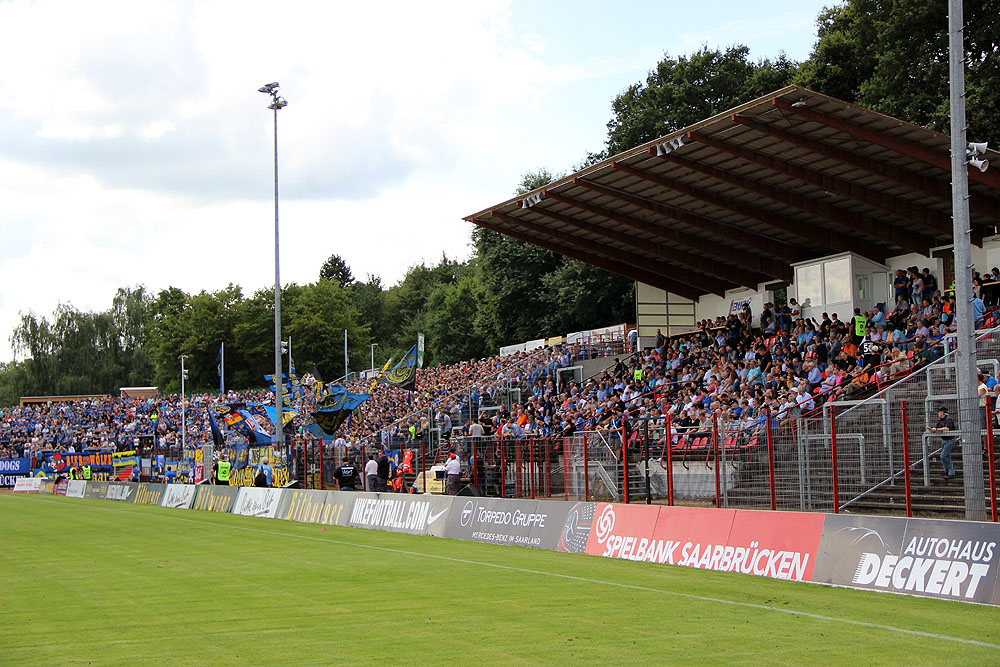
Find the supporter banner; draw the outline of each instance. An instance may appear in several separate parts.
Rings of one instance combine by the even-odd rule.
[[[483,542],[534,547],[554,550],[558,544],[569,508],[565,503],[545,502],[526,500],[506,500],[490,498],[459,498],[453,500],[453,509],[448,518],[445,536],[450,538]]]
[[[231,511],[241,487],[229,486],[222,486],[200,485],[197,489],[192,509],[227,513]]]
[[[283,489],[241,487],[232,512],[239,515],[269,518],[274,518]]]
[[[87,482],[82,480],[68,480],[65,496],[69,497],[76,498],[84,498],[86,490]]]
[[[42,479],[37,477],[21,477],[16,480],[13,490],[13,493],[40,493]]]
[[[595,513],[596,503],[592,502],[578,502],[569,507],[556,548],[559,551],[573,553],[585,553]]]
[[[13,487],[19,477],[29,476],[31,471],[29,458],[13,458],[11,459],[0,459],[0,488]]]
[[[447,514],[453,500],[452,496],[440,496],[397,494],[355,493],[348,522],[349,526],[377,529],[414,534],[444,536],[447,520]],[[352,492],[337,492],[336,499],[341,500],[343,495]]]
[[[50,452],[43,455],[42,467],[32,470],[33,476],[55,479],[60,475],[67,476],[71,468],[79,468],[88,464],[91,468],[91,480],[108,480],[112,478],[114,471],[115,454],[111,452],[98,452],[69,453]]]
[[[997,586],[997,571],[1000,561],[997,546],[1000,541],[1000,525],[991,523],[886,517],[828,515],[824,526],[817,564],[812,581],[855,587],[993,604],[1000,604]]]
[[[162,501],[165,491],[170,485],[155,483],[141,483],[136,486],[134,503],[138,504],[155,505],[160,505]]]
[[[282,495],[275,514],[275,518],[328,525],[346,526],[353,499],[352,495],[346,492],[337,494],[332,491],[292,489],[285,489]]]
[[[249,465],[240,469],[234,469],[231,473],[230,485],[235,486],[253,487],[256,479],[256,468]],[[279,488],[289,483],[289,474],[287,465],[272,465],[273,475],[272,487]],[[244,457],[246,457],[246,450],[244,450]]]
[[[160,504],[164,507],[179,508],[188,509],[195,495],[197,487],[189,484],[174,484],[172,485],[167,485]]]
[[[97,481],[91,480],[85,482],[86,486],[85,494],[84,498],[99,499],[104,499],[107,497],[109,482],[105,481]]]
[[[112,482],[108,484],[106,499],[123,502],[133,502],[136,486],[125,483]]]

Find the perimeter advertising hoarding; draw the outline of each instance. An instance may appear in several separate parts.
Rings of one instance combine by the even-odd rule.
[[[97,481],[91,480],[85,482],[86,484],[85,498],[94,499],[105,499],[107,496],[109,482],[105,481]]]
[[[189,509],[198,487],[188,484],[174,484],[167,485],[161,503],[162,507]]]
[[[438,496],[380,493],[363,493],[337,492],[335,497],[341,499],[344,494],[351,494],[353,498],[347,525],[351,526],[423,535],[445,536],[448,510],[452,507],[453,496]]]
[[[457,539],[508,545],[516,545],[555,550],[560,539],[568,513],[573,506],[560,502],[525,500],[506,500],[491,498],[472,498],[456,497],[453,502],[445,533],[446,537]]]
[[[125,483],[117,483],[113,482],[108,484],[106,499],[123,502],[133,502],[136,486]]]
[[[811,580],[825,515],[801,513],[740,511],[704,508],[638,506],[600,503],[596,508],[586,552],[592,555],[686,566],[719,571],[734,571],[780,579]]]
[[[66,497],[79,498],[84,498],[86,490],[87,482],[83,480],[69,480],[65,493]]]
[[[250,487],[241,487],[239,491],[232,513],[240,515],[267,518],[274,518],[283,490],[281,489]]]
[[[160,506],[165,492],[169,485],[157,483],[141,483],[136,486],[134,501],[137,504],[154,505]]]
[[[231,486],[222,486],[200,485],[197,489],[192,509],[227,513],[231,511],[238,495],[241,487]]]
[[[21,477],[16,480],[13,490],[13,493],[41,493],[42,479],[37,477]]]
[[[294,489],[285,489],[282,495],[275,514],[275,518],[316,524],[346,526],[353,498],[353,493],[318,490]]]
[[[975,522],[906,518],[827,515],[812,581],[854,587],[1000,605],[997,574],[1000,563],[1000,524]]]

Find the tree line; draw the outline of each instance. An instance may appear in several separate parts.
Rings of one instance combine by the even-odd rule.
[[[371,343],[377,343],[376,367],[392,355],[397,358],[415,342],[417,331],[426,334],[426,365],[492,355],[503,344],[634,320],[634,283],[614,274],[478,227],[471,232],[474,252],[467,262],[442,257],[437,264],[412,266],[398,284],[387,287],[377,275],[356,281],[345,259],[333,254],[321,268],[316,283],[285,286],[282,291],[282,332],[293,339],[293,356],[300,373],[315,365],[328,380],[344,375],[343,332],[348,331],[350,370],[369,368]],[[644,79],[629,86],[613,98],[605,145],[570,167],[573,171],[793,83],[945,133],[949,132],[947,5],[923,0],[852,0],[824,9],[817,18],[817,40],[809,57],[799,64],[782,54],[752,61],[746,45],[701,49],[686,55],[664,54]],[[64,303],[50,317],[25,312],[10,338],[17,360],[0,366],[0,406],[16,403],[18,396],[114,392],[122,386],[155,384],[165,391],[179,390],[179,356],[187,353],[191,391],[218,389],[217,358],[220,343],[226,342],[226,388],[263,387],[263,375],[273,372],[273,288],[246,294],[232,283],[219,291],[190,294],[172,287],[154,294],[142,286],[120,288],[106,312],[82,312]],[[995,17],[1000,16],[1000,0],[969,0],[965,3],[968,139],[1000,143],[1000,53]],[[515,192],[520,195],[563,176],[542,168],[525,173]]]

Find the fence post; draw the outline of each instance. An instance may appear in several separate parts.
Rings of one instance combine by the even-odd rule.
[[[833,513],[839,513],[838,476],[837,453],[836,416],[836,407],[831,405],[830,415],[831,427],[831,452],[832,476]]]
[[[671,420],[670,415],[667,415],[665,420],[666,430],[667,484],[668,504],[671,507],[674,503],[674,493],[672,471],[672,445]]]
[[[769,408],[766,411],[765,425],[766,431],[766,439],[768,463],[769,490],[770,500],[770,507],[772,511],[776,510],[776,489],[775,478],[774,455],[773,430],[773,416]]]
[[[523,493],[523,486],[522,482],[523,478],[523,442],[519,439],[515,439],[515,497],[522,497]]]
[[[535,498],[536,470],[535,472],[535,439],[528,439],[529,455],[529,475],[528,475],[530,487],[530,498],[534,500]]]
[[[367,462],[366,445],[364,441],[362,441],[361,446],[361,460],[360,465],[361,471],[362,483],[363,491],[368,491],[367,486],[367,474],[365,474],[364,469]]]
[[[648,417],[644,419],[643,431],[644,430],[643,462],[645,473],[645,487],[646,503],[647,505],[651,504],[651,491],[649,465],[649,419]]]
[[[569,501],[569,475],[568,470],[570,457],[568,453],[568,444],[569,438],[564,437],[562,440],[562,449],[564,480],[564,500]]]
[[[544,463],[545,475],[545,483],[543,489],[545,497],[551,497],[551,476],[552,472],[551,459],[551,452],[554,440],[548,439],[543,440],[543,446],[545,449],[545,459]]]
[[[988,478],[990,490],[991,514],[991,521],[998,522],[997,492],[995,474],[994,447],[993,416],[987,406],[987,443],[988,469]]]
[[[500,497],[505,498],[506,475],[505,464],[506,464],[505,457],[505,439],[501,434],[500,439],[500,464],[498,469],[499,475]]]
[[[712,443],[713,464],[715,475],[716,505],[717,508],[721,507],[720,483],[719,464],[718,439],[718,411],[713,413],[713,427],[711,443]]]
[[[623,418],[621,428],[620,427],[622,444],[621,448],[622,458],[623,480],[624,502],[625,504],[629,504],[630,500],[629,495],[628,462],[627,457],[627,439],[625,436],[625,424]]]
[[[428,493],[428,488],[426,482],[426,449],[427,445],[425,441],[421,440],[421,468],[423,481],[422,484],[423,493]],[[408,491],[408,490],[404,488],[404,493]],[[405,476],[403,482],[405,487]],[[429,431],[428,433],[428,441],[429,439]]]
[[[584,501],[588,501],[590,496],[589,495],[589,448],[586,440],[586,436],[580,436],[583,443],[584,476]]]
[[[323,440],[320,440],[319,445],[319,460],[320,482],[320,490],[325,489],[325,478],[324,473],[325,471],[323,458],[324,448],[324,444]]]
[[[908,409],[907,400],[901,401],[902,423],[902,444],[904,463],[904,485],[906,516],[911,518],[912,514],[911,483],[909,448],[908,417]]]

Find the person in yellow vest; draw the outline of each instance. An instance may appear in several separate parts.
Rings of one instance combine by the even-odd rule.
[[[852,317],[853,339],[854,344],[857,345],[864,339],[867,332],[867,318],[861,314],[860,308],[854,308],[854,316]]]
[[[213,467],[213,471],[215,475],[216,484],[226,486],[230,485],[231,465],[226,454],[223,454],[219,461],[216,462]]]
[[[86,480],[90,480],[92,472],[91,467],[88,463],[82,466],[82,479]]]
[[[641,384],[642,379],[643,375],[643,371],[642,367],[636,367],[633,372],[633,379],[636,384]]]
[[[69,473],[68,477],[70,480],[74,480],[78,479],[77,471],[76,467],[71,467],[69,471]]]

